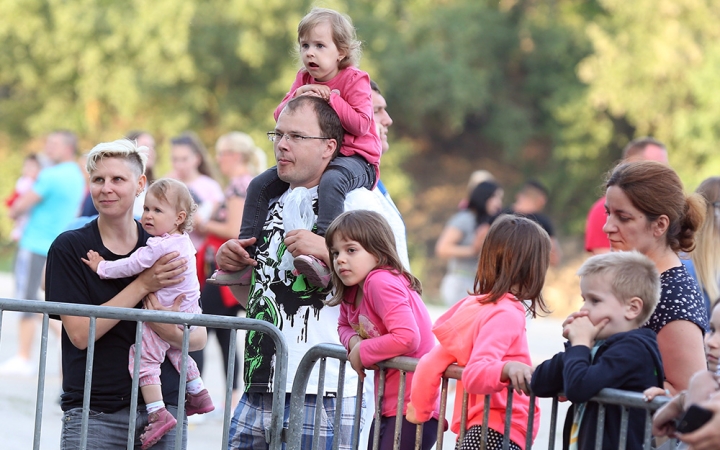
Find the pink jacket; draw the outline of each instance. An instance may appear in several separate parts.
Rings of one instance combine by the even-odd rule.
[[[507,402],[507,382],[500,382],[503,367],[509,361],[516,361],[531,365],[526,333],[525,310],[523,304],[509,293],[493,304],[480,304],[477,296],[468,296],[439,318],[433,327],[433,331],[440,343],[419,361],[415,374],[417,380],[412,387],[411,398],[418,420],[427,420],[431,415],[439,395],[440,378],[447,367],[454,363],[464,367],[462,380],[458,382],[452,426],[452,432],[459,433],[462,403],[463,387],[469,394],[467,428],[482,424],[484,408],[484,394],[491,394],[491,409],[489,415],[489,427],[500,433],[504,433],[504,425]],[[510,439],[524,449],[529,411],[529,396],[514,394],[512,405],[512,419]],[[536,406],[533,430],[533,440],[539,427],[539,410]]]
[[[173,306],[175,299],[183,293],[185,297],[180,306],[180,311],[200,314],[202,311],[199,305],[200,289],[196,267],[195,247],[187,233],[169,235],[167,233],[161,236],[152,237],[147,240],[146,246],[139,248],[128,257],[113,261],[102,261],[98,266],[97,273],[101,279],[114,279],[127,277],[135,275],[150,267],[163,256],[174,251],[179,251],[179,257],[187,258],[187,269],[180,275],[184,278],[181,283],[163,288],[156,292],[158,299],[163,306],[169,307]]]
[[[369,367],[381,361],[400,356],[419,358],[433,348],[435,342],[431,330],[432,321],[427,310],[418,293],[411,289],[407,280],[404,276],[388,269],[375,269],[368,274],[363,285],[363,297],[359,307],[355,308],[353,303],[357,290],[357,286],[350,288],[346,294],[345,300],[341,305],[338,327],[340,341],[347,348],[351,338],[357,334],[364,339],[360,344],[360,354],[363,365]],[[382,416],[393,417],[397,415],[400,374],[398,370],[387,370],[385,391],[382,403]],[[403,410],[404,415],[409,401],[413,377],[413,373],[407,373]],[[436,401],[430,413],[438,418],[438,402]],[[376,396],[379,383],[379,371],[375,371]]]
[[[337,113],[346,132],[339,152],[347,156],[358,154],[371,164],[379,168],[381,153],[381,146],[374,120],[369,74],[351,66],[342,70],[332,79],[326,82],[316,81],[304,68],[299,71],[289,91],[273,113],[276,121],[286,103],[295,96],[295,92],[299,87],[309,84],[319,84],[328,86],[332,90],[338,90],[341,94],[332,93],[329,100],[330,104]]]

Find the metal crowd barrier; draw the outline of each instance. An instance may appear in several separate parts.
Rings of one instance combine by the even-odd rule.
[[[87,446],[87,433],[95,343],[96,319],[100,318],[133,321],[137,322],[136,335],[136,346],[130,411],[136,410],[138,402],[138,378],[142,339],[142,322],[157,322],[184,325],[182,352],[182,369],[180,375],[181,381],[186,379],[186,362],[188,355],[190,326],[231,329],[229,360],[226,385],[222,448],[227,450],[229,437],[230,412],[233,381],[237,332],[238,329],[265,333],[273,339],[276,350],[276,361],[274,369],[274,386],[285,386],[287,377],[288,348],[283,336],[279,330],[268,322],[252,319],[174,312],[161,312],[138,309],[10,299],[0,299],[0,340],[2,336],[2,319],[3,311],[13,311],[39,313],[43,315],[34,428],[33,449],[38,450],[40,445],[47,354],[49,315],[64,315],[90,317],[90,327],[88,340],[85,383],[83,397],[83,409],[81,431],[82,438],[81,450],[85,450]],[[273,394],[273,408],[270,431],[270,450],[281,450],[285,393],[278,391]],[[135,414],[130,414],[128,437],[128,448],[133,448],[134,442]],[[176,449],[181,450],[184,439],[184,426],[177,426]],[[185,399],[185,382],[180,382],[178,398]],[[178,417],[184,417],[184,402],[178,401]]]
[[[341,362],[337,405],[334,428],[339,430],[341,410],[342,389],[348,352],[341,346],[334,344],[322,344],[311,348],[302,360],[294,377],[291,398],[289,426],[286,437],[287,450],[300,450],[304,412],[303,408],[306,389],[314,365],[320,360],[319,385],[318,392],[322,391],[325,375],[325,365],[327,357],[337,359]],[[602,449],[603,430],[606,418],[606,405],[617,405],[621,407],[621,433],[618,449],[623,450],[627,449],[627,441],[629,410],[633,408],[644,410],[646,414],[644,437],[644,450],[652,449],[651,423],[652,413],[668,401],[669,397],[657,397],[651,402],[644,401],[641,393],[624,391],[613,389],[603,389],[597,396],[589,401],[599,403],[599,409],[595,449]],[[398,417],[402,412],[406,373],[414,371],[418,360],[414,358],[398,357],[378,364],[381,370],[379,379],[378,396],[375,412],[375,434],[371,437],[374,449],[378,449],[380,412],[386,369],[396,369],[400,371],[400,379]],[[446,370],[442,379],[440,399],[440,416],[436,446],[438,450],[443,448],[444,421],[446,417],[448,400],[448,383],[450,379],[461,379],[463,368],[453,364]],[[559,399],[555,397],[552,401],[548,449],[555,450]],[[503,449],[508,450],[512,411],[511,407],[514,393],[512,387],[508,387]],[[535,396],[531,395],[525,449],[532,449],[535,404],[537,400]],[[352,448],[357,450],[361,415],[361,401],[356,403],[355,422],[353,427]],[[487,428],[490,408],[490,396],[485,396],[482,443],[481,449],[485,450]],[[459,440],[464,439],[467,417],[468,393],[464,391]],[[402,421],[396,421],[396,427],[394,431],[394,449],[399,448]],[[422,425],[417,425],[415,449],[420,449],[420,439],[422,435]],[[315,426],[312,450],[317,450],[319,429]],[[362,382],[359,382],[356,395],[359,401],[363,391]],[[339,442],[333,442],[333,450],[338,449]],[[318,407],[316,418],[318,424],[320,411]],[[672,440],[670,448],[675,448],[675,440]]]
[[[0,339],[2,335],[2,311],[13,311],[39,313],[43,315],[34,430],[33,450],[40,449],[47,354],[49,315],[67,315],[90,317],[90,327],[83,406],[81,449],[85,449],[90,397],[90,390],[94,355],[96,318],[137,321],[136,344],[142,346],[142,322],[156,322],[184,325],[181,380],[185,380],[185,366],[189,343],[189,326],[198,326],[232,329],[230,355],[234,355],[237,329],[266,333],[273,339],[276,349],[276,361],[274,373],[274,386],[284,386],[286,382],[288,353],[287,345],[280,331],[268,322],[252,319],[182,313],[149,311],[136,309],[8,299],[0,299]],[[318,392],[324,391],[326,359],[333,358],[341,361],[337,397],[338,406],[334,419],[335,429],[339,429],[347,355],[344,347],[333,344],[322,344],[311,348],[302,360],[294,377],[290,403],[289,427],[286,434],[283,428],[285,393],[280,391],[274,392],[269,447],[273,450],[280,450],[285,442],[287,450],[300,450],[305,392],[314,366],[320,360]],[[651,449],[651,414],[667,401],[667,397],[657,398],[648,404],[639,393],[605,389],[591,400],[600,404],[595,449],[602,449],[602,432],[606,418],[606,405],[621,405],[621,434],[619,449],[624,450],[626,445],[629,408],[646,410],[644,450]],[[399,414],[403,404],[406,374],[415,370],[417,358],[399,357],[378,364],[380,372],[375,420],[375,435],[371,437],[375,450],[378,446],[380,413],[386,369],[400,370]],[[440,414],[436,449],[443,449],[444,422],[447,414],[449,379],[461,379],[462,368],[453,364],[446,370],[442,379],[440,399]],[[226,385],[222,448],[228,448],[234,357],[229,360]],[[552,402],[548,450],[555,448],[559,401],[556,396]],[[135,353],[134,372],[131,400],[131,410],[136,410],[138,401],[138,377],[140,354],[140,349]],[[355,411],[355,419],[351,441],[353,450],[358,448],[362,402],[357,401]],[[534,419],[533,415],[536,399],[533,394],[530,399],[530,415],[528,423],[526,449],[533,448],[532,439]],[[464,439],[468,396],[466,391],[463,395],[460,440]],[[509,448],[511,407],[506,414],[503,449]],[[134,444],[135,415],[130,414],[128,449]],[[483,436],[488,428],[490,397],[486,395]],[[394,432],[395,448],[399,447],[402,421],[397,421]],[[177,426],[176,449],[182,448],[184,427]],[[315,426],[312,450],[318,449],[319,428]],[[421,425],[416,430],[415,448],[420,449]],[[363,383],[359,381],[355,395],[360,401],[363,392]],[[184,398],[186,383],[179,383],[179,398]],[[512,406],[513,392],[509,387],[507,405]],[[178,416],[184,415],[184,403],[179,401]],[[321,411],[318,407],[314,421],[319,424]],[[336,439],[332,449],[337,449],[340,443]]]

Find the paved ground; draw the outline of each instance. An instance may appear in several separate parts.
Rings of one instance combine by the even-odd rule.
[[[37,377],[0,377],[0,432],[3,450],[24,450],[32,448],[37,387]],[[222,402],[224,394],[224,376],[222,372],[221,353],[212,335],[206,350],[206,368],[203,377],[220,412],[205,415],[202,422],[189,424],[188,449],[220,449],[222,437]],[[59,369],[59,357],[60,349],[58,337],[51,332],[48,339],[48,356],[40,448],[44,450],[54,450],[59,448],[61,413],[58,403],[60,390]],[[528,322],[529,343],[534,364],[549,358],[563,347],[560,333],[560,321],[553,319],[539,319]],[[0,363],[14,354],[16,347],[18,313],[4,312],[0,332]],[[542,423],[534,448],[547,448],[550,406],[549,402],[541,402]],[[0,273],[0,298],[11,298],[13,293],[12,277],[6,273]],[[454,435],[448,431],[444,447],[449,450],[454,447]],[[444,311],[440,308],[429,308],[434,319]],[[39,354],[39,343],[36,343],[36,354]],[[243,338],[239,333],[239,349]],[[564,408],[560,414],[564,418]]]

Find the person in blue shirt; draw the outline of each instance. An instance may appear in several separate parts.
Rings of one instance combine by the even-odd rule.
[[[39,290],[45,263],[50,246],[56,237],[65,230],[72,220],[78,215],[85,191],[85,178],[75,159],[77,151],[77,136],[70,131],[60,130],[48,134],[45,146],[45,156],[52,165],[43,169],[31,189],[19,198],[10,209],[10,216],[14,218],[29,212],[27,225],[19,242],[14,271],[16,286],[15,298],[20,299],[34,300],[40,297]],[[19,323],[19,341],[17,354],[0,366],[0,375],[33,375],[36,369],[29,359],[37,325],[37,314],[23,313]]]

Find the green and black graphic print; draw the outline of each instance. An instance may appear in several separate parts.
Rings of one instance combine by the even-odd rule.
[[[270,215],[264,227],[261,242],[257,248],[256,257],[257,263],[254,280],[249,296],[246,317],[270,322],[282,330],[289,328],[299,328],[298,338],[307,340],[309,321],[313,315],[317,319],[327,296],[327,291],[309,285],[303,276],[294,276],[291,271],[280,271],[278,267],[285,251],[283,222],[281,217],[283,208],[280,201],[270,205]],[[246,334],[244,365],[244,379],[246,392],[271,392],[274,372],[274,361],[275,347],[271,338],[262,333],[251,331]],[[313,200],[313,207],[317,212],[317,201]]]

